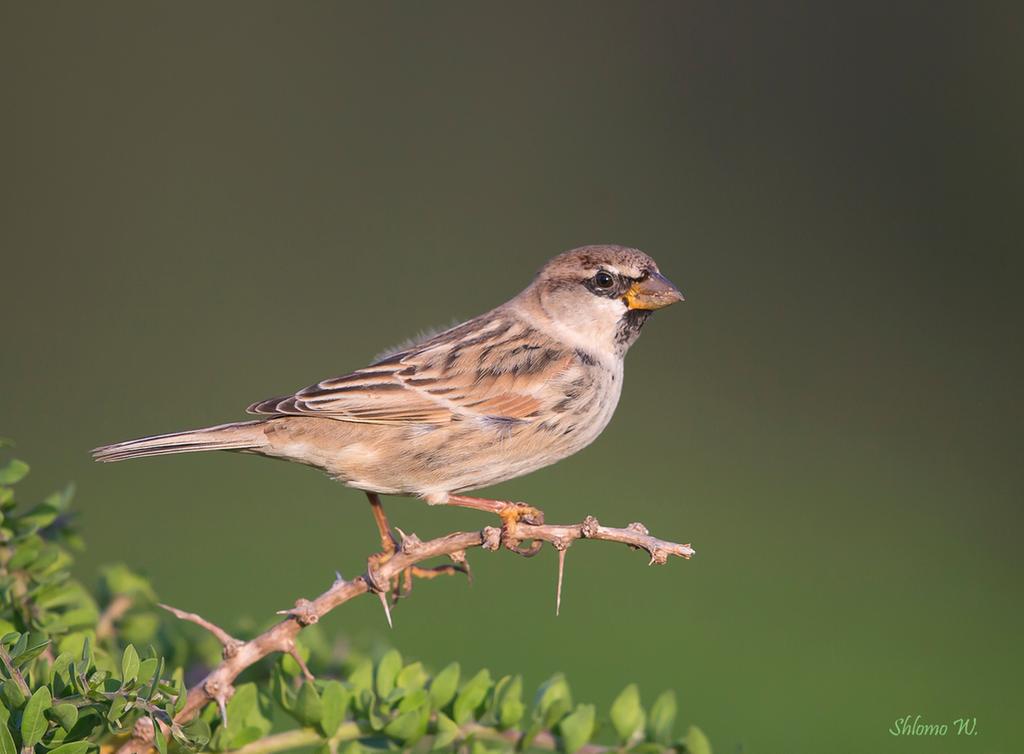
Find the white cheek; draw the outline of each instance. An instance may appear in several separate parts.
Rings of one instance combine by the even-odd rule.
[[[595,316],[595,320],[614,328],[622,317],[626,312],[628,308],[621,298],[614,298],[596,297],[597,306],[594,307]]]
[[[620,320],[627,311],[626,304],[617,298],[595,297],[586,301],[586,306],[577,308],[566,330],[566,339],[589,352],[598,356],[610,353],[614,347],[614,338]]]

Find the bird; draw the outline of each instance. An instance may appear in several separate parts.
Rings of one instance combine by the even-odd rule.
[[[223,450],[282,459],[315,467],[347,486],[367,493],[387,557],[397,546],[379,496],[413,496],[434,505],[454,505],[497,513],[506,527],[518,521],[543,523],[543,512],[525,503],[487,500],[462,494],[530,473],[576,453],[595,441],[611,420],[621,395],[624,358],[653,311],[684,300],[682,292],[661,273],[654,259],[638,249],[616,245],[589,245],[566,251],[546,262],[523,292],[490,311],[387,353],[361,369],[320,381],[294,393],[253,403],[247,409],[256,419],[134,439],[94,448],[92,455],[101,463],[168,454]]]

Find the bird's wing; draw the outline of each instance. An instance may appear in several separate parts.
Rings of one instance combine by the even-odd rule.
[[[513,314],[497,310],[439,334],[400,353],[393,354],[365,368],[343,376],[327,379],[289,396],[270,399],[248,407],[251,414],[315,416],[353,422],[398,425],[413,423],[440,425],[477,416],[512,421],[528,420],[538,415],[557,398],[550,383],[573,363],[572,353]]]

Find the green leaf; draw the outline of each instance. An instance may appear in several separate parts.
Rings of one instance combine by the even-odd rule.
[[[329,737],[334,735],[340,725],[345,719],[351,699],[351,694],[340,682],[332,680],[325,683],[321,692],[321,697],[323,709],[320,722],[320,726],[325,735]]]
[[[137,679],[140,666],[140,659],[136,649],[130,643],[125,649],[122,657],[121,668],[123,684],[127,685]]]
[[[85,754],[92,744],[88,741],[77,741],[63,744],[49,751],[49,754]]]
[[[270,681],[271,696],[280,706],[284,711],[291,712],[294,707],[295,699],[295,694],[291,687],[290,681],[286,678],[279,663],[273,666],[271,670]]]
[[[700,728],[691,725],[683,741],[685,745],[687,754],[712,754],[712,747],[707,737]]]
[[[376,672],[375,685],[378,696],[382,698],[387,697],[395,687],[395,681],[402,667],[402,659],[400,653],[396,650],[392,649],[383,656],[377,666]]]
[[[452,662],[433,678],[430,684],[429,691],[433,707],[439,709],[447,705],[454,697],[457,690],[460,677],[460,666],[458,662]]]
[[[197,718],[188,724],[182,727],[182,731],[188,739],[191,745],[197,750],[202,749],[209,742],[211,733],[209,725],[206,721],[201,718]]]
[[[669,750],[664,746],[660,744],[648,741],[637,744],[629,748],[630,754],[665,754]]]
[[[460,732],[459,726],[452,720],[443,713],[439,712],[436,715],[436,729],[437,731],[433,745],[434,750],[440,750],[447,747],[456,740]]]
[[[0,754],[18,754],[18,750],[15,744],[11,733],[5,720],[4,722],[0,727]]]
[[[17,683],[12,680],[5,680],[0,688],[0,697],[2,697],[4,705],[11,710],[19,709],[25,702],[26,698]]]
[[[79,715],[78,708],[69,703],[62,703],[53,707],[51,711],[51,715],[56,722],[66,731],[70,731],[78,721]]]
[[[167,754],[167,739],[161,727],[156,720],[153,721],[154,739],[154,743],[159,754]]]
[[[561,737],[561,747],[565,754],[573,754],[585,745],[593,735],[595,720],[595,709],[593,705],[579,704],[573,712],[561,720],[558,727]]]
[[[535,711],[540,712],[540,717],[545,723],[546,727],[551,727],[558,718],[572,708],[572,698],[568,683],[562,674],[556,674],[540,687],[535,698]],[[552,713],[552,708],[563,709],[562,713],[555,717]]]
[[[362,744],[357,738],[349,741],[339,743],[337,754],[370,754],[379,751],[362,745]],[[323,752],[318,752],[318,754],[323,754]]]
[[[496,688],[495,712],[494,716],[500,729],[506,730],[514,726],[522,719],[525,709],[522,699],[522,677],[517,675],[501,686],[500,692]]]
[[[25,569],[31,565],[39,555],[41,549],[39,543],[35,542],[27,541],[17,547],[14,553],[7,563],[7,569],[10,571]]]
[[[229,726],[220,726],[211,746],[214,750],[231,750],[238,749],[266,735],[271,727],[270,721],[265,718],[260,710],[258,689],[254,683],[247,683],[237,686],[236,691],[227,704],[227,717],[230,722]]]
[[[672,738],[672,732],[677,710],[675,691],[667,690],[659,696],[652,706],[647,723],[647,734],[648,738],[660,744],[669,745]]]
[[[175,684],[175,690],[174,695],[175,699],[172,710],[174,714],[168,714],[172,718],[180,713],[187,703],[187,692],[181,679],[176,679]]]
[[[523,737],[519,745],[520,750],[524,751],[529,748],[534,738],[541,730],[553,728],[558,721],[572,710],[572,704],[571,693],[567,682],[562,674],[556,674],[540,686],[535,696],[530,725],[526,727]]]
[[[362,704],[365,711],[366,717],[369,722],[372,729],[376,731],[382,730],[386,724],[387,720],[380,714],[379,703],[377,699],[370,690],[363,690],[360,695]]]
[[[402,742],[406,745],[410,745],[414,743],[426,733],[429,717],[429,708],[425,706],[421,708],[403,712],[389,722],[384,728],[385,735]]]
[[[293,678],[304,677],[302,667],[290,653],[284,655],[281,660],[282,669]],[[303,661],[308,663],[309,657],[309,649],[301,645],[296,645],[296,650]]]
[[[47,496],[44,502],[48,505],[53,507],[60,512],[65,512],[69,507],[74,496],[75,491],[75,487],[73,483],[69,483],[63,490],[54,492]]]
[[[372,690],[373,684],[373,668],[371,660],[364,660],[353,669],[348,678],[348,682],[353,689],[358,699],[362,690]]]
[[[396,686],[388,695],[380,700],[385,708],[390,708],[406,696],[406,690]]]
[[[469,754],[504,754],[504,748],[499,746],[489,747],[482,741],[478,739],[472,739]]]
[[[50,643],[49,639],[46,635],[39,632],[33,632],[30,634],[26,634],[22,637],[26,642],[25,648],[20,652],[14,660],[15,667],[24,667],[41,654],[48,647]]]
[[[610,715],[613,726],[620,742],[624,744],[630,740],[634,734],[644,726],[645,720],[645,714],[641,704],[639,692],[636,684],[630,684],[619,694],[613,702],[610,711]]]
[[[148,683],[158,676],[158,667],[160,663],[159,659],[155,657],[151,657],[142,661],[140,664],[137,677],[137,681],[140,687],[144,687]]]
[[[258,696],[255,684],[247,683],[236,687],[235,692],[231,697],[226,706],[228,720],[232,722],[241,722],[248,720],[251,714],[258,709]]]
[[[148,689],[146,689],[143,695],[147,701],[153,698],[161,683],[161,677],[164,671],[165,660],[162,656],[157,661],[156,668],[152,671],[146,666],[146,675],[152,674]],[[140,666],[140,686],[145,682],[142,679],[142,668],[154,659],[152,657]],[[182,685],[181,683],[175,685],[174,689],[166,693],[180,694],[182,690],[178,687]]]
[[[54,689],[59,695],[64,691],[60,686],[66,687],[71,685],[70,668],[73,663],[73,656],[67,652],[63,652],[57,656],[50,670],[50,675],[51,685],[54,685]],[[59,679],[60,684],[56,684]]]
[[[109,722],[115,726],[120,726],[120,719],[124,713],[127,702],[127,699],[123,696],[118,696],[113,699],[110,707],[107,711],[106,716]]]
[[[24,532],[33,531],[37,531],[50,525],[59,516],[59,511],[53,506],[45,504],[39,504],[18,517],[18,530]]]
[[[415,662],[404,667],[398,675],[396,679],[396,687],[409,691],[423,688],[427,680],[427,675],[421,662]]]
[[[44,714],[52,706],[52,697],[48,686],[42,686],[30,698],[25,708],[21,723],[22,747],[32,747],[41,740],[48,726],[48,722]]]
[[[456,723],[461,725],[472,718],[476,710],[483,702],[491,685],[492,680],[488,669],[483,669],[471,679],[464,684],[458,693],[453,710],[453,718]]]
[[[416,689],[404,695],[397,705],[398,712],[404,712],[421,708],[428,705],[429,695],[427,691],[423,689]]]
[[[2,468],[0,468],[0,485],[12,485],[23,479],[29,471],[29,465],[18,459],[12,459]]]
[[[321,719],[323,711],[323,704],[319,694],[312,683],[305,681],[299,689],[293,713],[300,722],[309,726],[317,725]]]

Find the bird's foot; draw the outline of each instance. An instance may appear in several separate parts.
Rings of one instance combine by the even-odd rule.
[[[520,529],[520,523],[530,525],[542,525],[544,521],[544,513],[539,509],[522,502],[501,501],[457,495],[450,495],[444,500],[445,504],[490,512],[498,516],[502,521],[501,534],[501,543],[508,549],[516,553],[527,557],[537,554],[542,546],[542,542],[536,540],[526,547],[519,546],[522,540],[527,538]]]
[[[505,527],[512,527],[520,522],[532,525],[542,525],[545,520],[544,512],[539,509],[522,502],[506,502],[503,509],[499,510],[498,515],[502,520]]]
[[[532,540],[529,545],[524,547],[520,544],[522,540],[519,529],[520,522],[530,525],[542,525],[545,519],[543,511],[525,503],[519,502],[509,502],[498,514],[502,522],[502,542],[507,549],[525,557],[531,557],[539,552],[543,545],[542,540]]]

